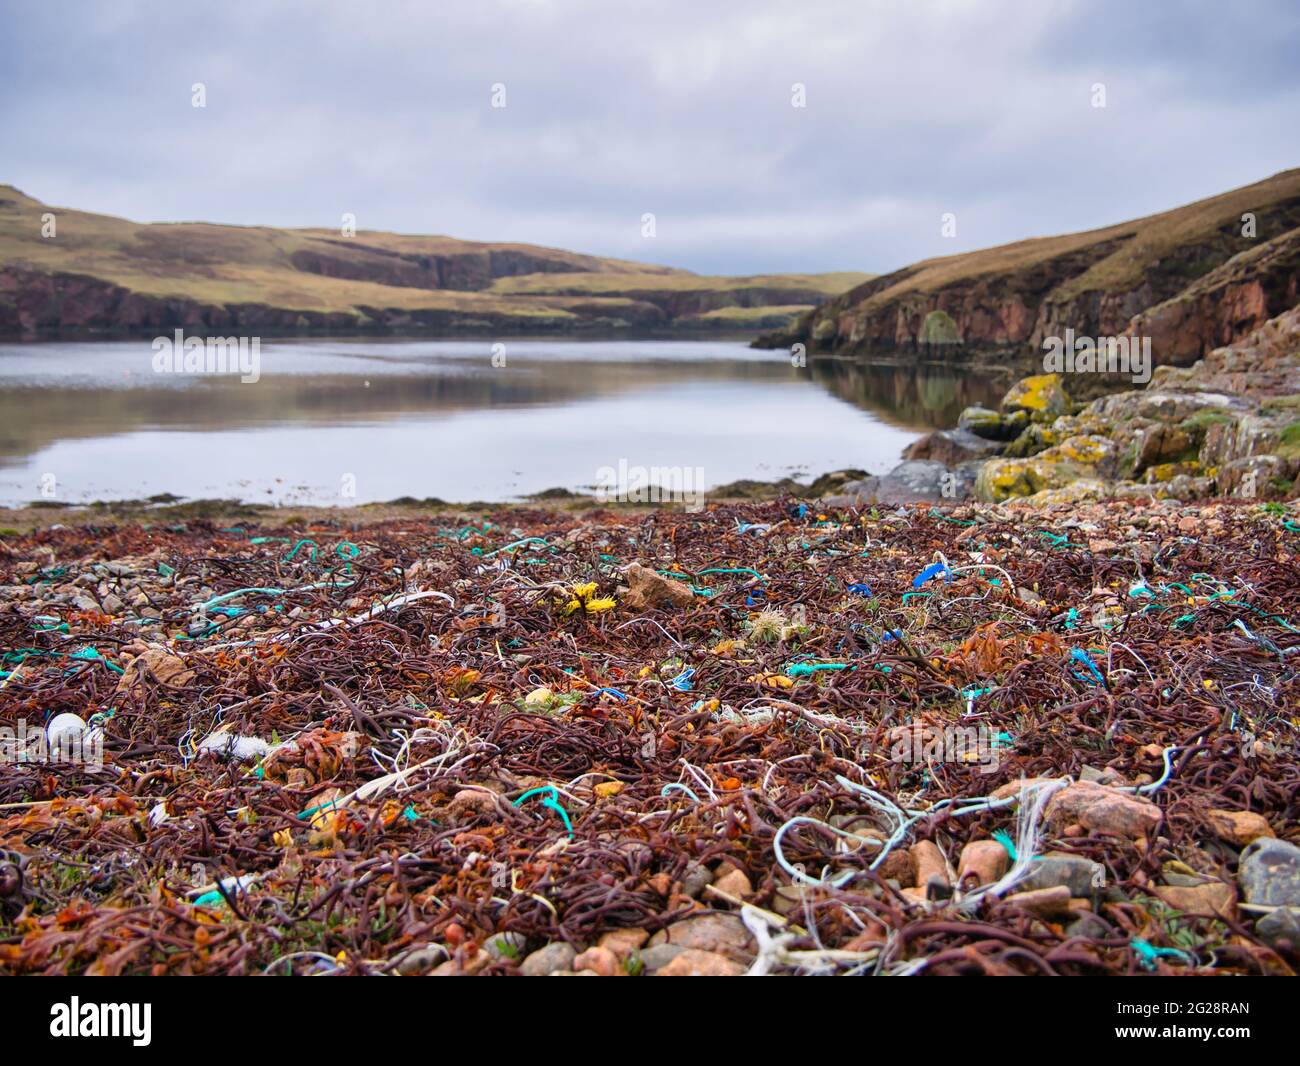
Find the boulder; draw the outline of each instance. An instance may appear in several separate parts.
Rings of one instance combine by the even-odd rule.
[[[880,481],[879,477],[872,476],[848,482],[841,486],[839,491],[821,499],[821,503],[827,508],[861,507],[872,506],[875,501],[877,488]]]
[[[1158,464],[1170,463],[1195,457],[1196,451],[1191,435],[1179,426],[1159,423],[1141,432],[1136,441],[1136,455],[1132,473],[1136,475]]]
[[[1036,455],[1064,439],[1055,429],[1055,424],[1031,423],[1018,436],[1005,447],[1002,454],[1008,458],[1026,458]]]
[[[1025,411],[1019,410],[1004,414],[979,406],[972,406],[964,409],[958,419],[958,428],[990,441],[1005,442],[1013,440],[1020,435],[1029,424],[1029,416]]]
[[[915,503],[955,503],[970,498],[975,482],[979,463],[962,463],[954,470],[949,470],[943,463],[931,460],[906,460],[884,476],[866,478],[843,485],[840,492],[821,500],[826,507],[844,507],[897,506]]]
[[[1204,411],[1215,411],[1228,415],[1249,410],[1251,406],[1249,402],[1226,394],[1173,392],[1156,389],[1146,389],[1113,394],[1101,397],[1084,408],[1082,415],[1091,415],[1111,424],[1141,419],[1158,422],[1180,422]]]
[[[1214,480],[1207,477],[1184,474],[1178,474],[1160,486],[1158,495],[1186,502],[1203,499],[1213,494],[1214,488]]]
[[[1042,490],[1026,498],[1026,502],[1036,505],[1056,505],[1070,503],[1089,502],[1106,499],[1116,495],[1116,486],[1096,478],[1079,478],[1060,487]]]
[[[1036,457],[1025,459],[1000,458],[989,460],[981,468],[974,487],[975,498],[983,502],[999,502],[1015,497],[1028,497],[1049,490],[1060,489],[1083,475],[1066,464],[1043,461]]]
[[[1255,455],[1231,461],[1218,468],[1215,478],[1216,490],[1222,495],[1251,499],[1289,490],[1299,464],[1275,455]]]
[[[1113,443],[1100,435],[1085,434],[1073,436],[1031,458],[1021,459],[1002,458],[989,460],[981,468],[975,484],[975,498],[985,502],[998,502],[1017,496],[1030,496],[1047,490],[1058,489],[1080,478],[1096,478],[1098,469],[1113,452]]]
[[[993,440],[986,439],[962,428],[933,432],[912,443],[903,452],[904,458],[911,460],[930,460],[939,462],[948,467],[956,467],[961,463],[990,457],[1001,452],[1003,445]]]
[[[1000,406],[1004,415],[1022,410],[1032,422],[1050,422],[1060,416],[1069,413],[1071,402],[1062,384],[1060,376],[1056,374],[1043,374],[1023,378],[1004,396]]]
[[[927,503],[956,502],[967,497],[969,493],[963,492],[964,480],[960,473],[951,472],[943,463],[933,461],[909,460],[900,464],[878,481],[875,503],[886,506],[895,506],[920,502]]]
[[[1228,422],[1216,422],[1206,426],[1200,454],[1201,461],[1207,466],[1222,466],[1254,456],[1262,456],[1277,453],[1287,423],[1286,415],[1247,414]]]

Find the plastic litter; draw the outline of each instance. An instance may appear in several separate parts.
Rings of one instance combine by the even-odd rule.
[[[1277,515],[1237,506],[1075,504],[1025,515],[1014,506],[827,511],[793,501],[718,507],[700,513],[508,509],[346,527],[317,524],[47,530],[5,539],[0,584],[14,591],[0,616],[0,723],[49,718],[47,730],[103,730],[107,767],[9,765],[0,777],[0,830],[36,880],[0,969],[82,973],[110,929],[125,972],[415,973],[473,957],[483,973],[515,973],[525,956],[551,943],[589,946],[618,929],[709,918],[745,924],[751,972],[1116,974],[1179,968],[1202,974],[1272,972],[1293,964],[1256,934],[1256,914],[1239,906],[1232,925],[1177,913],[1159,902],[1170,866],[1212,853],[1232,871],[1241,857],[1208,811],[1242,812],[1287,832],[1293,797],[1300,791],[1297,539]],[[1105,891],[1075,884],[1071,909],[1046,921],[1016,899],[1067,853],[1105,872]],[[639,607],[627,605],[631,563],[695,588]],[[394,941],[392,922],[417,914],[427,966]],[[993,872],[957,881],[972,845]]]

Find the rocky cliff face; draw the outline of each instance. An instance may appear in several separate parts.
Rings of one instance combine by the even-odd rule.
[[[504,249],[452,255],[407,254],[351,242],[321,240],[318,248],[302,249],[290,255],[290,262],[298,270],[327,277],[364,281],[396,287],[435,290],[484,291],[498,278],[570,270],[569,264],[524,252]]]
[[[217,303],[150,296],[92,277],[59,273],[50,274],[11,268],[0,268],[0,334],[130,334],[165,333],[178,328],[209,335],[340,333],[377,330],[452,332],[515,332],[525,324],[528,330],[541,333],[635,326],[642,328],[662,327],[666,321],[658,308],[648,304],[619,305],[616,317],[605,304],[578,305],[551,315],[530,313],[525,320],[507,310],[488,308],[410,308],[360,305],[347,311],[298,310],[259,303]]]
[[[347,238],[336,231],[220,226],[198,223],[148,224],[47,206],[9,186],[0,186],[0,334],[129,333],[184,329],[231,332],[303,333],[377,330],[427,332],[551,333],[637,329],[727,330],[773,328],[828,295],[838,294],[866,275],[781,275],[763,278],[700,277],[685,271],[522,244],[501,244],[366,231]]]
[[[1061,336],[1068,327],[1083,336],[1151,335],[1156,363],[1187,363],[1241,337],[1296,303],[1300,274],[1300,174],[1300,169],[1175,211],[1089,233],[1032,241],[916,264],[861,285],[801,316],[791,329],[760,337],[759,347],[783,347],[802,342],[812,351],[873,355],[909,352],[958,361],[995,352],[1017,352],[1028,357],[1039,351],[1044,337]],[[1253,232],[1242,219],[1253,215]]]
[[[1227,260],[1173,297],[1136,314],[1126,328],[1130,335],[1152,337],[1154,349],[1164,352],[1169,363],[1184,364],[1217,347],[1228,345],[1262,325],[1268,319],[1300,301],[1300,227]]]

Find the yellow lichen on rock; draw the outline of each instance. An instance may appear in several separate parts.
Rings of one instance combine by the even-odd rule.
[[[1024,459],[994,459],[984,464],[978,475],[975,486],[976,499],[987,502],[997,502],[1014,497],[1033,495],[1046,489],[1060,487],[1078,476],[1061,464],[1034,458]]]
[[[989,460],[979,471],[974,489],[977,499],[986,502],[999,502],[1013,497],[1030,496],[1061,487],[1081,478],[1096,478],[1098,464],[1113,451],[1113,444],[1105,437],[1078,434],[1030,458],[1006,458]]]
[[[1022,379],[1013,386],[1002,400],[1001,408],[1004,413],[1020,410],[1026,411],[1034,422],[1050,422],[1069,412],[1071,403],[1062,385],[1060,376],[1054,373],[1030,376]]]
[[[1080,478],[1059,488],[1045,489],[1026,498],[1025,502],[1036,505],[1050,505],[1094,501],[1107,498],[1111,491],[1106,482],[1092,478]]]
[[[1069,438],[1039,454],[1037,458],[1052,461],[1064,460],[1090,467],[1094,467],[1108,456],[1114,448],[1112,442],[1105,437],[1094,435],[1076,435]]]

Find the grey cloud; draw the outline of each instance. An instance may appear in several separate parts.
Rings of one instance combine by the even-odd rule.
[[[514,2],[186,4],[133,0],[107,5],[49,0],[40,4],[8,4],[0,15],[0,137],[6,148],[0,178],[50,202],[144,219],[202,218],[233,223],[332,225],[348,210],[366,227],[540,243],[720,272],[893,268],[915,259],[1028,236],[1108,224],[1248,183],[1296,164],[1295,115],[1300,112],[1300,21],[1289,3],[960,2],[898,3],[660,0],[654,3]],[[939,238],[939,215],[958,214],[958,240]],[[209,108],[190,108],[190,84],[207,84]],[[508,108],[488,107],[493,82],[507,85]],[[1090,85],[1107,85],[1108,108],[1089,107]],[[640,215],[657,215],[658,237],[640,237]],[[807,85],[807,108],[789,106],[793,82]]]

